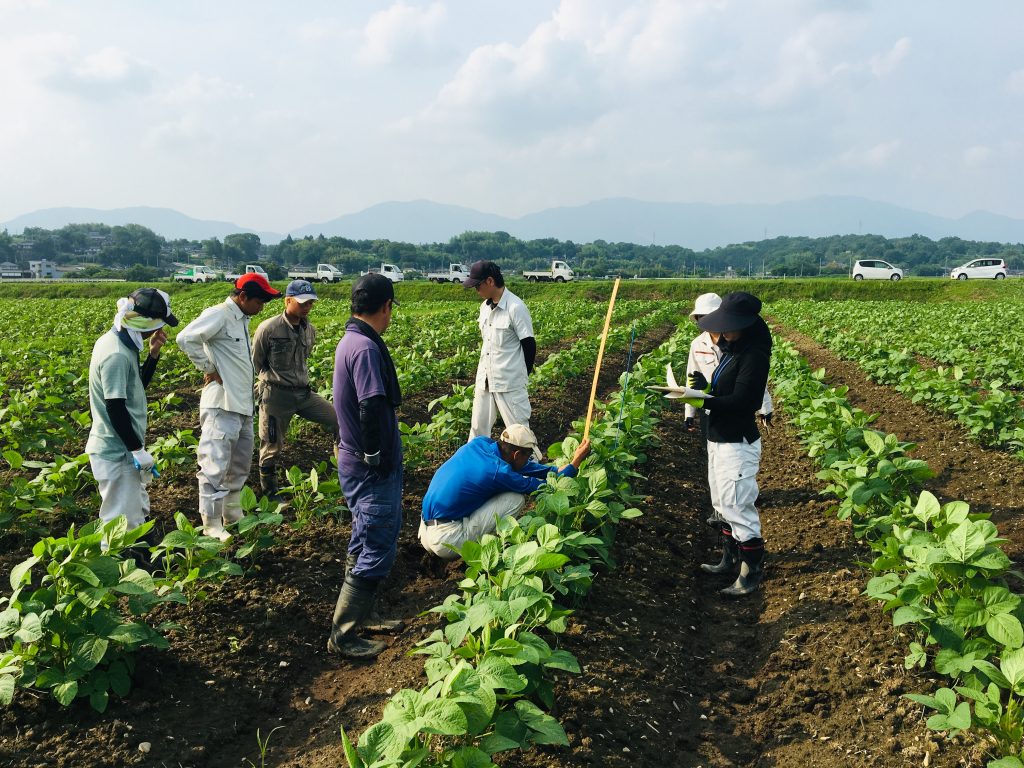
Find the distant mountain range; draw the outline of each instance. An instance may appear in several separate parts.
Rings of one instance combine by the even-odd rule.
[[[955,220],[868,199],[845,196],[821,196],[799,201],[770,204],[726,204],[652,202],[625,198],[599,200],[579,206],[550,208],[514,219],[467,208],[424,200],[383,203],[327,221],[290,230],[291,236],[343,236],[354,240],[379,239],[417,243],[444,242],[466,231],[503,231],[522,239],[554,238],[582,243],[595,241],[676,244],[697,250],[785,235],[816,237],[849,234],[876,234],[891,238],[919,234],[935,240],[949,235],[969,240],[1024,243],[1024,221],[980,210]],[[55,229],[69,223],[140,224],[169,239],[204,239],[242,232],[256,232],[264,243],[276,243],[285,235],[243,228],[233,223],[195,219],[172,209],[140,207],[109,210],[62,208],[40,210],[0,224],[12,234],[20,234],[26,226]]]

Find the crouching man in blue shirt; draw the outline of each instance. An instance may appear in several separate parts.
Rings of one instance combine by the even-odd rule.
[[[498,441],[485,436],[476,437],[462,447],[437,470],[423,499],[419,538],[422,546],[429,552],[449,561],[459,557],[458,551],[467,540],[478,540],[485,534],[495,532],[498,518],[517,515],[525,505],[525,495],[533,493],[544,483],[549,472],[557,472],[560,476],[575,477],[582,462],[591,451],[589,439],[579,445],[570,463],[561,469],[536,462],[542,457],[534,433],[525,425],[510,425],[502,433]]]

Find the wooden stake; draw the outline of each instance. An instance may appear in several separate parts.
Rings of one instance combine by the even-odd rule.
[[[616,278],[611,295],[596,363],[591,392],[587,412],[586,422],[583,440],[586,441],[589,437],[594,405],[596,397],[600,372],[604,353],[617,293],[619,286],[620,278]]]

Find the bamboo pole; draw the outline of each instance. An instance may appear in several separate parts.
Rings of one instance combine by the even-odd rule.
[[[620,278],[616,278],[611,295],[608,308],[596,363],[587,413],[585,429],[583,437],[584,442],[589,438],[594,405],[597,393],[598,383],[604,353],[617,293],[619,286]]]

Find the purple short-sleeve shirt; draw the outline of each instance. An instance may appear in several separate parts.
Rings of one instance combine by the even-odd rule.
[[[333,379],[333,400],[339,426],[339,444],[343,453],[362,454],[359,403],[373,397],[386,395],[383,373],[383,360],[380,351],[372,340],[361,334],[347,329],[336,349],[335,364]],[[389,425],[392,431],[391,445],[393,466],[401,464],[401,442],[395,413],[392,409],[389,413]]]

